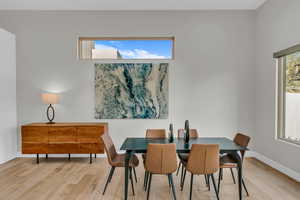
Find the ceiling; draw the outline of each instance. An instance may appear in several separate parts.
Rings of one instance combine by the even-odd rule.
[[[231,9],[235,10],[244,9],[256,9],[261,5],[267,0],[0,0],[0,10],[226,10]]]

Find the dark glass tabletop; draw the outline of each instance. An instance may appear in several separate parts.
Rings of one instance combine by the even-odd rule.
[[[184,139],[180,138],[175,138],[173,142],[171,142],[176,144],[177,152],[180,153],[186,153],[190,151],[192,144],[218,144],[221,152],[225,152],[223,153],[235,151],[248,150],[247,148],[239,146],[231,140],[227,138],[223,137],[202,137],[200,138],[190,139],[189,144],[184,144]],[[144,153],[147,151],[147,147],[149,143],[166,144],[170,143],[168,139],[160,139],[140,138],[127,138],[122,145],[120,149],[120,150],[131,151],[137,153]]]

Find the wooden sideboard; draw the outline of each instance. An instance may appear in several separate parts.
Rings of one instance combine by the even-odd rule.
[[[102,140],[100,136],[108,131],[108,123],[57,123],[53,124],[39,123],[34,123],[25,125],[21,126],[22,144],[22,154],[37,154],[37,163],[39,163],[39,154],[46,154],[46,158],[48,158],[48,154],[69,154],[69,160],[71,154],[90,154],[90,164],[92,161],[92,154],[100,154],[104,153],[104,145]]]

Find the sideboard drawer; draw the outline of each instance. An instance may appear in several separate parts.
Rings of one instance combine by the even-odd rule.
[[[51,154],[62,154],[71,153],[69,154],[74,153],[72,154],[76,153],[79,153],[79,146],[78,144],[70,143],[60,143],[62,144],[56,143],[49,143],[48,148],[48,153]]]
[[[80,144],[79,145],[79,150],[80,152],[78,153],[87,153],[85,154],[92,153],[104,153],[104,148],[102,144],[98,143],[93,143],[95,144],[89,143],[82,143]]]
[[[27,142],[44,143],[48,143],[48,127],[22,127],[22,142]]]
[[[22,153],[25,154],[44,154],[48,153],[48,144],[36,143],[22,143]]]
[[[78,142],[83,143],[103,143],[101,137],[101,136],[104,132],[104,127],[78,127],[77,130]]]
[[[49,129],[49,133],[48,135],[49,139],[49,143],[53,143],[58,142],[62,143],[63,142],[69,143],[73,142],[77,142],[76,129],[77,128],[71,127],[50,127]]]

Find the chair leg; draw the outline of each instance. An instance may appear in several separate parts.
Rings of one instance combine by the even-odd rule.
[[[146,177],[147,173],[145,169],[144,176],[144,190],[146,186]]]
[[[243,177],[242,179],[242,183],[247,195],[248,197],[249,195],[248,190],[247,190]]]
[[[210,177],[211,176],[207,175],[208,188],[209,192],[210,190]]]
[[[172,174],[170,174],[168,175],[169,179],[170,183],[171,183],[172,191],[174,199],[174,200],[178,199],[176,197],[176,193],[174,183]]]
[[[180,186],[181,186],[184,172],[184,166],[182,164],[181,169],[181,173],[180,182]]]
[[[193,181],[193,176],[194,176],[191,172],[191,178],[190,187],[190,191],[189,200],[192,200],[192,195]]]
[[[133,182],[132,171],[132,167],[130,167],[129,169],[131,184],[132,188],[133,196],[135,196],[135,194]]]
[[[179,166],[176,173],[176,176],[178,176],[180,169],[182,164],[180,160]]]
[[[205,181],[206,186],[208,186],[207,177],[208,176],[204,175]]]
[[[186,169],[184,169],[184,173],[181,185],[181,191],[183,191],[184,184],[186,175]]]
[[[107,179],[104,189],[103,193],[102,193],[104,196],[108,183],[110,182],[113,172],[115,168],[116,167],[111,167],[108,178]]]
[[[169,175],[170,174],[167,174],[168,180],[169,188],[171,188],[171,181]]]
[[[133,166],[133,171],[136,183],[137,183],[137,179],[136,172],[135,168]]]
[[[147,196],[147,200],[149,200],[149,195],[151,187],[152,175],[152,173],[149,173],[149,180],[148,187]]]
[[[234,173],[232,168],[230,168],[231,173],[234,184],[236,184]]]
[[[214,188],[217,198],[217,200],[219,200],[219,196],[218,191],[216,186],[215,179],[213,174],[210,175],[210,176],[212,180]]]
[[[145,181],[144,190],[147,191],[147,189],[149,178],[149,172],[145,171]]]
[[[112,171],[110,176],[109,183],[111,182],[115,169],[115,167],[112,167]]]
[[[223,171],[223,170],[221,167],[219,170],[218,183],[218,195],[220,192],[220,186],[221,178]]]

